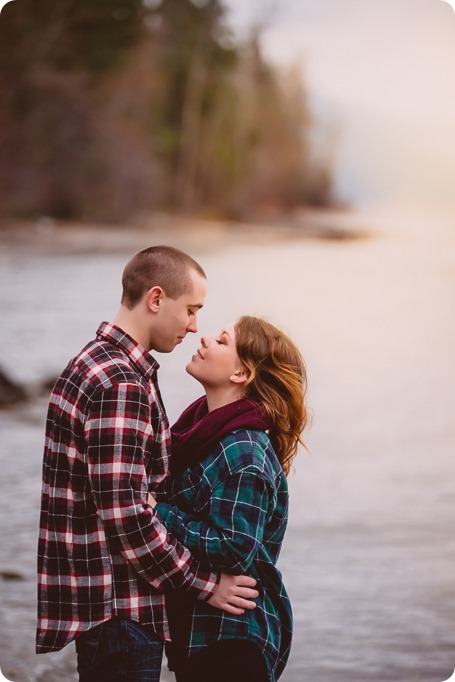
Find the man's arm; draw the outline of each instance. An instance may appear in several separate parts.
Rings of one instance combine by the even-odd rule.
[[[170,589],[183,589],[192,593],[199,599],[208,599],[218,588],[219,576],[215,573],[204,571],[198,562],[182,544],[170,537],[166,529],[145,502],[148,487],[145,465],[147,442],[153,436],[150,420],[150,408],[146,394],[139,385],[125,383],[100,391],[93,397],[85,425],[85,434],[87,442],[87,467],[95,504],[110,542],[110,547],[122,554],[134,567],[137,572],[160,592]]]

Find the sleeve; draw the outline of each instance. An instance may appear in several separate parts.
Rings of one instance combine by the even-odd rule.
[[[218,575],[202,569],[199,563],[184,546],[170,536],[154,511],[146,504],[147,478],[145,463],[147,441],[153,436],[148,398],[141,386],[126,382],[101,391],[93,397],[85,425],[88,475],[95,503],[111,546],[133,565],[136,571],[160,592],[170,589],[184,589],[199,599],[208,599],[216,589],[219,579]]]
[[[234,573],[245,573],[249,568],[262,542],[264,529],[272,497],[269,484],[263,477],[258,469],[251,467],[240,472],[233,474],[213,489],[207,508],[203,510],[204,520],[188,514],[176,507],[160,502],[155,509],[163,523],[192,553],[214,569]]]

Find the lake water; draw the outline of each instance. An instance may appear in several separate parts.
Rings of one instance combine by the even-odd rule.
[[[192,240],[191,253],[202,261],[209,278],[209,297],[200,318],[200,332],[215,332],[243,313],[262,315],[286,330],[301,347],[308,367],[313,424],[306,438],[311,454],[301,452],[290,480],[292,514],[280,564],[295,611],[294,645],[282,682],[441,682],[451,677],[455,666],[455,360],[455,316],[453,312],[455,285],[454,217],[372,210],[342,219],[373,230],[374,238],[349,241],[285,240],[269,242],[231,238],[222,247]],[[119,297],[121,272],[128,255],[156,240],[151,236],[122,253],[48,256],[45,250],[4,248],[0,256],[1,364],[17,381],[32,383],[58,373],[71,355],[93,336],[99,322],[114,317]],[[0,413],[0,462],[2,481],[0,526],[2,540],[1,571],[17,574],[0,581],[2,634],[0,642],[0,666],[8,679],[31,682],[75,679],[73,647],[54,655],[34,656],[35,597],[35,559],[45,398],[29,404]],[[184,366],[199,342],[193,336],[168,356],[159,356],[163,394],[171,420],[200,392],[197,383],[184,374]]]

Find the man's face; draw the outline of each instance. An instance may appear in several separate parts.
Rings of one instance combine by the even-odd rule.
[[[188,332],[197,332],[197,315],[204,302],[206,294],[206,279],[194,270],[189,273],[192,289],[177,299],[172,299],[163,294],[161,300],[156,324],[154,330],[153,349],[159,352],[171,352],[178,344],[182,342]]]

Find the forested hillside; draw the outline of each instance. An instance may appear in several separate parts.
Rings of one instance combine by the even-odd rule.
[[[305,204],[327,205],[331,200],[330,162],[315,160],[309,142],[313,122],[308,110],[302,76],[297,69],[281,72],[264,57],[257,30],[241,43],[228,27],[226,9],[220,0],[17,0],[6,5],[0,16],[0,214],[26,217],[47,215],[62,219],[120,221],[138,212],[159,210],[241,219],[261,211],[286,210]]]

